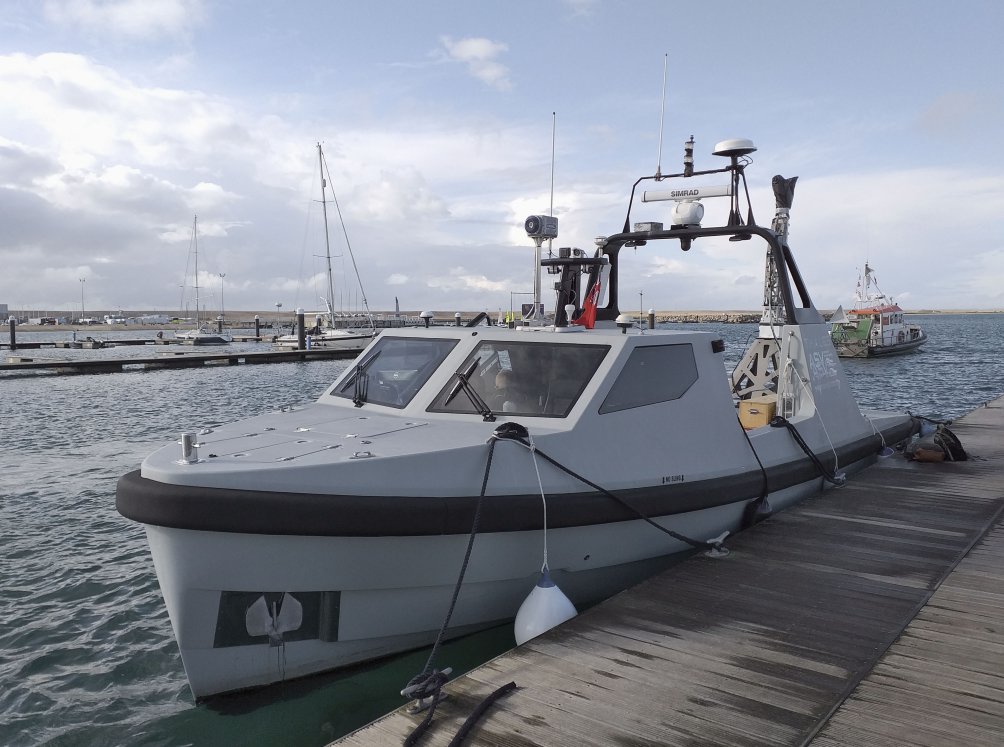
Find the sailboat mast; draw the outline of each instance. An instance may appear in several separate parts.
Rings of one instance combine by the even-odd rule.
[[[198,264],[198,251],[197,228],[197,214],[193,222],[193,233],[192,237],[194,256],[194,285],[196,305],[196,327],[200,327],[201,323],[200,311],[199,288],[198,279],[199,275]]]
[[[322,147],[320,143],[317,144],[319,163],[319,169],[322,197],[321,203],[324,221],[325,243],[327,267],[328,289],[328,298],[329,326],[335,328],[334,313],[334,301],[333,278],[331,262],[330,243],[326,205],[326,182],[324,172],[324,164]]]

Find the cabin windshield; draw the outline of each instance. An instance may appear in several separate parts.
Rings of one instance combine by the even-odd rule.
[[[465,375],[469,372],[468,384],[494,414],[554,417],[567,416],[609,350],[609,346],[536,342],[517,342],[485,341],[480,344],[459,369]],[[480,414],[477,406],[463,389],[458,375],[453,377],[434,399],[428,411],[470,414]]]
[[[410,338],[382,335],[373,346],[358,360],[348,376],[330,391],[330,395],[351,399],[359,405],[369,403],[399,408],[406,406],[456,345],[458,341],[454,339],[428,338]]]

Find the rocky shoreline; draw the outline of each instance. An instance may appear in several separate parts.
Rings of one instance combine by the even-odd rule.
[[[727,312],[655,312],[656,323],[734,323],[741,324],[758,323],[762,316],[762,312],[746,312],[731,311]]]

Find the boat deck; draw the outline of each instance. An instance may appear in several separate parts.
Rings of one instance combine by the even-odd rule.
[[[859,745],[998,745],[1004,728],[1004,622],[1004,401],[1003,397],[953,423],[952,428],[973,458],[963,463],[908,463],[899,454],[856,476],[845,485],[781,513],[728,541],[732,553],[723,559],[698,555],[591,609],[562,626],[500,656],[445,686],[448,694],[420,745],[448,745],[476,704],[497,688],[513,680],[518,688],[493,704],[471,732],[465,745]],[[402,708],[336,742],[351,746],[401,744],[421,720]]]

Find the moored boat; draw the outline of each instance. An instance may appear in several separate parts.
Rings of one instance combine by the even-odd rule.
[[[337,314],[334,310],[334,288],[327,206],[327,185],[330,177],[321,144],[317,143],[321,190],[321,202],[324,227],[327,288],[327,297],[322,299],[325,305],[325,312],[316,314],[316,324],[311,330],[305,331],[303,344],[312,347],[325,347],[346,350],[362,350],[370,343],[377,333],[364,293],[362,293],[363,306],[367,308],[365,314]],[[276,337],[275,347],[296,348],[300,346],[300,336],[295,333]],[[332,190],[333,199],[348,249],[354,266],[355,261],[336,196]],[[357,270],[356,275],[361,291],[362,287]]]
[[[175,336],[182,344],[188,344],[196,346],[211,346],[226,345],[231,343],[232,339],[229,335],[212,331],[207,325],[202,325],[197,329],[178,331]]]
[[[194,270],[193,277],[196,311],[195,324],[194,328],[176,332],[175,336],[181,343],[196,346],[215,346],[226,345],[232,343],[232,337],[228,334],[223,333],[221,329],[214,331],[207,322],[202,321],[200,308],[198,250],[198,220],[196,215],[193,220],[192,232],[190,242],[190,253],[194,258]]]
[[[839,356],[846,358],[862,358],[893,355],[911,352],[927,342],[927,335],[919,325],[907,322],[902,308],[879,289],[872,269],[867,262],[858,281],[853,308],[845,313],[841,308],[831,317],[831,338]]]
[[[118,483],[116,504],[121,514],[143,524],[191,688],[197,698],[323,671],[434,642],[450,608],[449,637],[512,619],[540,575],[542,541],[548,574],[576,605],[592,603],[640,580],[687,550],[721,546],[722,536],[836,483],[873,461],[880,448],[911,435],[912,418],[900,413],[861,412],[853,398],[829,337],[829,326],[813,304],[786,237],[793,179],[787,181],[771,229],[755,224],[751,205],[740,206],[752,142],[731,139],[713,151],[729,161],[726,167],[694,172],[691,159],[680,174],[642,177],[632,189],[623,231],[600,239],[594,255],[569,247],[539,262],[557,277],[553,324],[385,330],[313,404],[191,433],[155,452]],[[750,363],[731,385],[722,377],[724,342],[710,331],[642,329],[619,312],[618,275],[620,250],[675,244],[683,249],[720,236],[766,244],[766,309],[751,355],[770,357],[772,366]],[[687,189],[641,193],[640,202],[673,201],[669,222],[630,222],[639,182],[671,180]],[[730,217],[724,225],[701,226],[704,198],[728,197]],[[525,227],[536,244],[557,237],[556,218],[531,215]],[[726,187],[690,185],[713,174],[729,178]],[[459,572],[464,581],[459,596],[453,596]]]
[[[309,347],[322,347],[361,351],[369,344],[377,333],[372,317],[351,315],[338,317],[329,311],[322,314],[314,314],[316,320],[314,326],[306,330],[304,336],[304,344]],[[280,336],[275,339],[274,346],[282,348],[298,348],[300,344],[299,334],[294,333]]]

